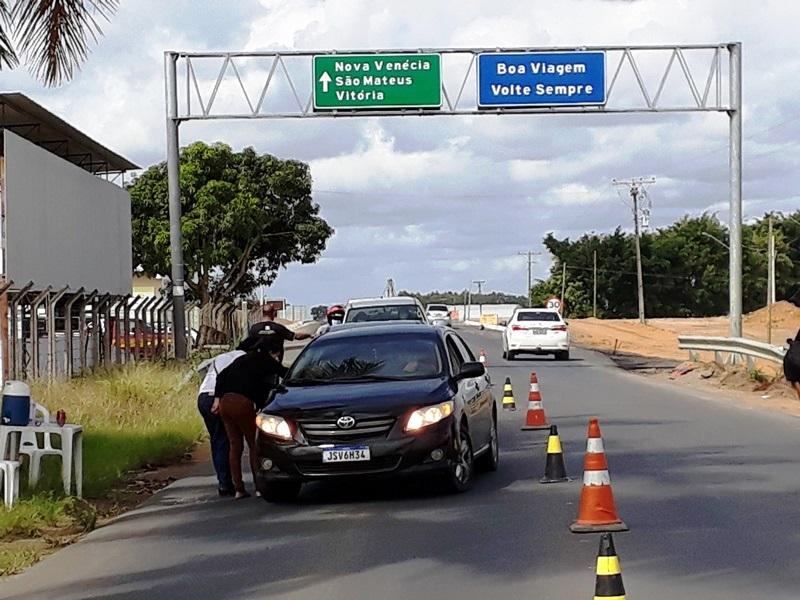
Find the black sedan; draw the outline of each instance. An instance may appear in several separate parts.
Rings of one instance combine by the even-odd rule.
[[[263,498],[270,502],[290,501],[297,497],[303,482],[330,478],[387,475],[399,473],[429,473],[439,478],[451,491],[462,492],[470,486],[476,467],[495,471],[498,461],[497,408],[485,368],[453,329],[412,323],[384,325],[344,325],[311,342],[300,355],[264,410],[258,414],[258,466],[256,485]]]

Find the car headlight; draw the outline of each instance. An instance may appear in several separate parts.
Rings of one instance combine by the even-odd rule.
[[[286,420],[279,416],[259,413],[256,417],[256,424],[259,429],[266,434],[285,440],[291,440],[293,436],[290,425]]]
[[[412,412],[408,418],[404,431],[416,431],[428,426],[436,423],[451,415],[454,410],[454,404],[452,400],[438,404],[417,409]]]

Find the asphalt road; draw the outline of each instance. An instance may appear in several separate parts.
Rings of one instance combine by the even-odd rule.
[[[618,510],[632,531],[614,535],[628,597],[650,600],[800,599],[800,420],[734,407],[624,373],[597,354],[573,350],[573,361],[559,364],[548,358],[502,362],[497,333],[470,331],[463,334],[475,350],[484,346],[498,395],[506,375],[512,378],[520,411],[501,413],[501,464],[498,473],[480,475],[471,491],[457,496],[438,496],[415,482],[307,486],[298,505],[275,507],[255,498],[238,502],[216,499],[209,468],[162,491],[150,503],[49,558],[22,575],[2,582],[0,598],[36,598],[189,599],[234,598],[380,600],[419,598],[575,600],[592,597],[598,535],[572,535],[567,528],[576,515],[587,421],[592,415],[600,418]],[[537,372],[548,417],[559,426],[572,483],[544,486],[537,482],[543,473],[546,432],[521,432],[530,370]]]

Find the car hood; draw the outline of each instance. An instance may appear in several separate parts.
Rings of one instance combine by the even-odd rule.
[[[310,411],[343,411],[365,413],[400,414],[412,407],[446,401],[452,397],[453,391],[447,378],[380,382],[349,383],[309,386],[287,387],[277,390],[265,410],[269,412],[276,412],[290,416],[294,413]]]

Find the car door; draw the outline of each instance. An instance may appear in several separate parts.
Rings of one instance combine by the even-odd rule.
[[[481,400],[481,389],[477,379],[463,379],[458,382],[458,389],[457,393],[463,404],[468,421],[474,450],[481,446],[485,437],[485,426],[482,422],[480,406]],[[463,353],[456,340],[455,336],[451,334],[446,337],[446,344],[452,371],[454,376],[460,371],[461,367],[469,359]]]
[[[481,437],[484,442],[488,441],[489,434],[492,422],[492,410],[494,403],[494,397],[492,391],[492,384],[488,369],[484,376],[475,380],[478,390],[478,410],[475,418],[479,421],[478,431],[487,437]],[[466,360],[472,362],[476,361],[474,354],[464,340],[458,335],[454,333],[452,336]]]

